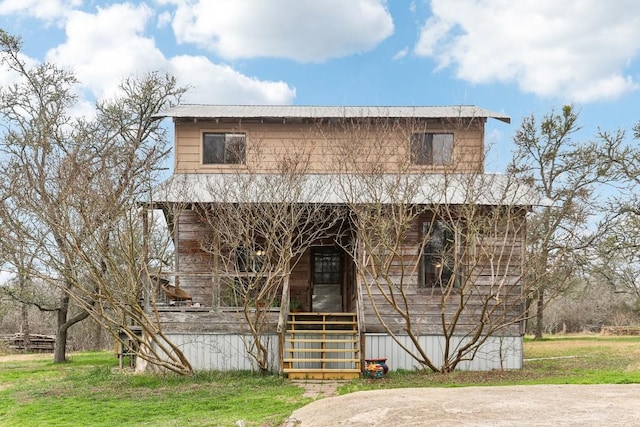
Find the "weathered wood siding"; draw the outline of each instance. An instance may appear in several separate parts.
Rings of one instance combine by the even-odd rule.
[[[466,259],[462,263],[466,291],[474,290],[458,321],[458,330],[465,331],[476,326],[487,301],[487,295],[496,295],[496,300],[500,305],[496,311],[496,318],[506,313],[514,318],[522,315],[523,306],[520,283],[524,250],[524,228],[511,225],[509,234],[476,237],[472,242],[467,242]],[[455,293],[442,307],[442,292],[436,288],[419,288],[419,250],[421,243],[421,220],[416,220],[401,248],[402,257],[394,260],[391,273],[395,285],[402,284],[406,300],[402,302],[411,314],[413,331],[420,334],[437,334],[443,331],[443,318],[447,320],[457,313],[458,301]],[[185,210],[178,220],[177,251],[178,280],[181,288],[191,294],[200,307],[219,309],[218,299],[219,291],[213,269],[212,256],[202,249],[208,235],[207,225],[201,222],[195,211]],[[384,328],[376,317],[371,297],[375,303],[385,322],[393,331],[401,333],[406,326],[403,318],[386,302],[378,289],[370,286],[371,298],[361,285],[363,325],[367,332],[383,332]],[[303,310],[310,310],[309,297],[310,258],[308,250],[297,263],[290,278],[291,298],[302,302]],[[237,326],[237,319],[230,318],[228,322],[223,319],[208,320],[204,319],[194,320],[188,331],[207,330],[228,331]],[[517,321],[501,334],[516,334],[520,332],[521,325]],[[355,298],[347,304],[355,309]],[[523,216],[517,221],[525,221]]]
[[[186,208],[177,215],[175,236],[176,248],[176,277],[180,287],[193,297],[193,302],[202,307],[218,308],[225,305],[220,301],[221,297],[220,292],[224,290],[226,278],[216,274],[215,257],[210,246],[212,239],[211,225],[202,220],[196,211]],[[310,280],[310,257],[311,251],[309,247],[296,261],[290,276],[290,300],[296,299],[301,303],[303,311],[310,311],[311,307]],[[321,240],[313,243],[318,245],[327,244],[327,241]],[[348,276],[344,280],[351,280]],[[347,268],[345,274],[349,273]]]
[[[310,263],[310,254],[311,250],[307,249],[294,267],[290,277],[290,301],[296,301],[301,304],[300,311],[310,311],[311,307],[310,301],[311,297],[309,286],[311,266]]]
[[[516,336],[490,337],[481,347],[472,361],[463,361],[457,368],[461,370],[481,371],[509,369],[521,369],[523,365],[523,343],[522,336]],[[387,364],[391,370],[405,369],[410,370],[422,368],[416,361],[387,334],[378,334],[366,333],[365,338],[365,359],[376,358],[387,358]],[[442,366],[445,343],[445,338],[441,335],[422,335],[418,340],[421,348],[426,350],[428,356],[435,366]],[[399,335],[398,338],[402,344],[411,350],[415,350],[415,346],[406,335]],[[465,340],[461,337],[451,337],[451,343],[454,349]]]
[[[368,165],[383,166],[386,171],[397,171],[401,168],[409,172],[441,172],[445,170],[452,172],[482,172],[484,159],[484,120],[474,119],[452,124],[435,121],[405,124],[389,121],[384,123],[346,124],[302,122],[264,123],[245,121],[240,122],[190,121],[176,120],[175,125],[176,150],[175,155],[175,173],[216,173],[235,172],[249,169],[254,172],[266,172],[276,170],[283,159],[308,157],[310,163],[304,172],[321,173],[332,171],[353,172],[359,168],[366,170]],[[411,133],[437,132],[454,134],[453,164],[447,166],[409,165],[409,151]],[[202,134],[205,132],[246,133],[247,165],[218,164],[202,165]],[[346,166],[351,170],[342,170]]]
[[[454,290],[445,298],[440,287],[419,287],[420,261],[419,256],[422,239],[420,235],[423,218],[416,219],[400,249],[401,255],[394,258],[389,271],[398,305],[403,312],[410,314],[412,331],[419,335],[441,335],[445,327],[451,327],[453,316],[459,316],[456,321],[456,331],[466,333],[479,325],[479,321],[488,311],[492,311],[491,320],[497,323],[513,323],[495,333],[502,335],[520,335],[523,322],[513,320],[522,318],[524,310],[521,283],[524,252],[524,212],[517,218],[511,218],[508,225],[501,231],[492,230],[491,235],[479,235],[463,243],[461,263],[462,287]],[[389,294],[389,285],[385,281],[378,288],[373,277],[367,276],[366,280],[361,280],[365,332],[385,332],[385,328],[376,315],[376,309],[383,321],[394,333],[406,333],[407,322],[385,299],[384,293]],[[460,303],[460,294],[465,294],[465,304]]]
[[[159,312],[160,321],[163,326],[163,330],[167,333],[214,333],[218,332],[243,334],[248,332],[246,320],[242,312],[233,310],[215,310],[209,311],[205,309],[194,309],[187,308],[183,309],[165,310]],[[277,325],[278,315],[278,311],[274,310],[267,313],[268,319],[263,330],[264,333],[275,333]]]
[[[174,238],[176,255],[176,283],[193,297],[193,302],[205,307],[212,307],[216,302],[217,295],[214,293],[213,256],[203,249],[211,235],[210,229],[207,223],[202,221],[196,212],[186,208],[178,215]]]

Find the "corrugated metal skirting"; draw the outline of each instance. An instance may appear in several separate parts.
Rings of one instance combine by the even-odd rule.
[[[482,346],[472,361],[466,361],[459,364],[457,369],[461,370],[484,371],[498,369],[521,369],[523,365],[523,345],[522,336],[514,337],[490,337]],[[387,334],[365,334],[365,359],[382,358],[387,358],[387,363],[390,369],[395,370],[400,369],[411,370],[422,367]],[[429,357],[436,366],[441,366],[443,362],[443,352],[445,341],[444,336],[421,336],[419,340],[421,347],[426,350]],[[402,343],[410,349],[416,348],[407,336],[398,336]],[[451,346],[454,350],[463,341],[464,337],[452,337]]]
[[[195,370],[254,370],[257,368],[248,357],[245,344],[251,342],[251,337],[232,334],[168,334],[168,338],[182,349]],[[514,337],[490,337],[482,347],[473,361],[462,362],[457,369],[466,370],[520,369],[523,365],[523,347],[522,336]],[[403,369],[410,370],[421,367],[393,339],[385,334],[365,334],[365,359],[380,358],[387,358],[387,363],[392,370]],[[442,365],[442,353],[444,346],[444,336],[421,336],[420,343],[436,366]],[[264,337],[269,349],[271,368],[278,370],[278,339],[276,334]],[[414,348],[407,336],[398,336],[408,348]],[[452,341],[453,349],[464,339],[456,336]]]
[[[256,366],[247,355],[246,344],[250,344],[253,340],[250,336],[231,334],[186,334],[167,334],[167,337],[183,351],[185,356],[190,362],[194,370],[217,370],[221,371],[240,370],[257,370]],[[270,355],[270,365],[274,370],[278,370],[278,339],[277,334],[263,336],[263,341],[268,347]]]

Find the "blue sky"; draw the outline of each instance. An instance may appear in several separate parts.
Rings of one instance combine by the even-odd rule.
[[[592,139],[597,128],[612,131],[620,128],[628,130],[640,120],[640,3],[636,0],[516,0],[150,0],[144,1],[0,0],[0,28],[23,39],[25,59],[32,62],[50,61],[75,70],[87,100],[77,108],[87,113],[94,98],[112,95],[122,77],[152,70],[166,70],[177,76],[181,83],[193,87],[183,101],[194,103],[231,104],[368,105],[448,105],[473,104],[512,116],[512,125],[490,120],[486,140],[497,148],[489,159],[488,170],[500,170],[514,133],[523,117],[531,113],[540,115],[571,102],[581,111],[582,139]],[[11,81],[11,76],[0,71],[0,83]]]

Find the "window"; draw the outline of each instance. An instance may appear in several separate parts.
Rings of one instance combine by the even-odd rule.
[[[453,153],[453,134],[447,133],[418,133],[411,136],[411,163],[419,165],[443,165],[452,163]]]
[[[235,251],[235,259],[237,271],[243,273],[251,272],[256,273],[262,271],[264,263],[265,251],[260,248],[256,248],[255,250],[251,250],[240,244]]]
[[[458,240],[455,233],[445,221],[438,220],[438,221],[423,223],[423,231],[425,235],[423,257],[422,255],[421,276],[420,283],[422,287],[446,287],[451,285],[458,286],[460,278],[458,256],[459,252],[458,247]]]
[[[245,134],[231,133],[203,133],[203,156],[202,158],[203,164],[243,164],[245,161],[246,147],[246,139]]]
[[[343,271],[342,266],[342,253],[331,246],[327,248],[315,248],[313,254],[313,266],[312,270],[313,282],[315,284],[341,284]]]
[[[224,282],[220,287],[225,290],[221,291],[221,306],[236,307],[242,306],[246,304],[255,304],[257,299],[266,283],[265,251],[258,247],[251,249],[240,244],[232,253],[235,259],[235,270],[230,277],[222,277]]]

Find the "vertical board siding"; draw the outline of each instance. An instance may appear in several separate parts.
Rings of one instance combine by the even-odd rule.
[[[196,371],[206,371],[257,370],[255,364],[247,355],[245,343],[251,343],[252,339],[250,336],[233,334],[167,334],[167,338],[179,347]],[[269,351],[269,364],[274,371],[278,371],[278,338],[276,334],[263,336],[263,343],[267,344]]]
[[[505,337],[490,337],[480,348],[473,360],[460,363],[456,369],[462,370],[479,371],[510,369],[521,369],[523,365],[523,341],[521,336],[507,336]],[[387,358],[387,364],[391,370],[403,369],[408,370],[421,369],[421,365],[398,345],[391,337],[385,334],[365,334],[365,359],[374,358]],[[419,342],[435,366],[443,366],[443,354],[445,346],[445,337],[436,335],[429,335],[419,337]],[[407,335],[396,336],[403,345],[411,349],[416,349]],[[452,337],[451,342],[453,349],[463,341],[463,337]]]

